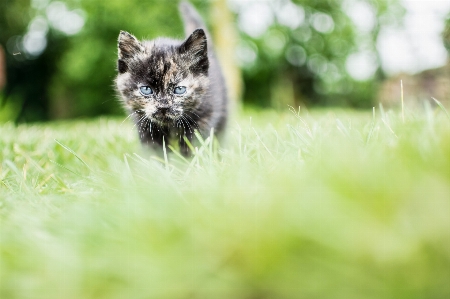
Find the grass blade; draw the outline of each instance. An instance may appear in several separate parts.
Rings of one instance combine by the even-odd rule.
[[[70,148],[62,143],[56,139],[54,139],[57,144],[58,144],[72,154],[80,161],[90,170],[92,170],[91,169],[87,163],[74,151]]]
[[[432,98],[441,109],[442,109],[449,119],[450,119],[450,115],[446,109],[440,101],[439,101],[433,97]]]

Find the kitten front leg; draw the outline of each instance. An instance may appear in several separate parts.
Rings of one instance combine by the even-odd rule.
[[[154,150],[159,154],[162,154],[163,145],[165,145],[166,151],[168,148],[169,133],[167,128],[162,128],[148,121],[144,122],[138,123],[138,131],[140,140],[142,144]]]

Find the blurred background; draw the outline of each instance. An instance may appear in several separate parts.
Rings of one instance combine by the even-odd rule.
[[[445,103],[450,102],[450,67],[448,60],[450,45],[450,1],[374,0],[209,0],[191,0],[207,22],[227,78],[231,97],[238,107],[287,109],[288,105],[309,107],[332,106],[359,108],[371,108],[379,102],[389,106],[399,105],[400,97],[400,79],[404,82],[405,100],[411,103],[436,98]],[[59,119],[92,117],[100,115],[124,115],[114,91],[113,82],[116,73],[117,39],[120,30],[127,30],[142,39],[151,39],[162,35],[183,39],[182,26],[177,7],[179,1],[153,0],[61,0],[1,0],[0,6],[0,121],[32,122]]]

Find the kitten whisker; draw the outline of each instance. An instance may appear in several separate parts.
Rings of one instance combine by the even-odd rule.
[[[135,110],[134,112],[130,114],[122,121],[121,125],[129,118],[134,114],[137,112]]]
[[[187,120],[191,119],[189,120],[191,120],[191,124],[193,125],[198,129],[199,129],[199,125],[198,124],[192,117],[187,114],[184,114],[184,116],[186,119]]]
[[[200,116],[193,111],[190,110],[186,112],[191,113],[197,117],[200,118]]]
[[[186,120],[183,114],[182,116],[181,114],[180,119],[182,122],[184,130],[186,131]]]
[[[187,115],[185,115],[185,119],[187,120],[190,130],[190,133],[193,133],[196,129],[200,129],[199,128],[197,124],[193,119],[192,121],[192,118]],[[190,122],[188,118],[188,116],[191,120]]]
[[[186,115],[182,115],[183,123],[186,124],[184,127],[185,135],[188,130],[190,133],[194,133],[192,131],[192,127],[188,120],[185,116]],[[187,126],[187,130],[186,127]]]
[[[186,117],[192,121],[193,123],[197,125],[197,121],[191,116],[188,114],[186,114],[185,117]]]
[[[181,116],[179,116],[175,119],[176,127],[177,128],[181,129],[182,127],[182,123]]]
[[[139,118],[137,122],[136,120],[136,122],[132,128],[133,130],[137,125],[141,125],[140,124],[146,117],[144,114],[140,119]]]

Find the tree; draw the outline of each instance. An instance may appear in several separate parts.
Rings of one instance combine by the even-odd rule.
[[[120,30],[130,31],[140,38],[153,38],[159,36],[183,37],[183,33],[176,2],[158,1],[85,0],[47,1],[8,0],[0,5],[0,26],[9,30],[0,30],[0,44],[7,46],[7,69],[8,79],[5,94],[9,103],[14,103],[17,107],[16,116],[19,121],[27,121],[74,117],[88,117],[103,114],[120,114],[122,110],[117,102],[113,88],[117,55],[117,38]],[[201,1],[195,1],[205,10],[208,6]]]
[[[244,100],[251,104],[259,106],[280,106],[304,104],[311,105],[342,105],[358,107],[370,106],[374,98],[378,80],[383,77],[376,49],[376,41],[380,27],[399,22],[404,11],[398,1],[384,0],[379,1],[371,0],[294,0],[243,2],[235,1],[233,7],[238,16],[238,22],[241,32],[241,43],[237,51],[244,71],[245,91]],[[358,70],[362,63],[368,69],[365,74]]]
[[[151,39],[160,36],[183,38],[183,31],[177,8],[179,1],[150,0],[146,1],[132,0],[67,0],[63,1],[25,0],[5,0],[0,3],[0,43],[6,50],[7,75],[6,100],[16,108],[16,116],[21,121],[27,121],[74,117],[88,117],[97,115],[123,113],[113,88],[117,50],[117,38],[120,30],[127,30],[139,38]],[[402,11],[398,0],[292,0],[250,1],[228,0],[228,4],[234,13],[240,33],[236,56],[242,68],[245,89],[243,103],[263,107],[305,104],[312,105],[348,105],[358,107],[370,106],[375,94],[377,82],[383,75],[380,68],[375,46],[379,29],[386,24],[391,24],[401,19]],[[233,42],[228,30],[233,30],[233,26],[223,26],[234,21],[230,15],[218,18],[218,13],[226,9],[223,1],[196,0],[192,1],[208,22],[225,60],[227,72],[232,75],[234,89],[239,89],[239,72],[229,68],[234,52],[221,50],[226,46],[231,49]],[[360,68],[352,66],[362,61],[372,67],[370,76],[355,78],[350,71]],[[371,17],[361,23],[373,22],[369,29],[359,28],[353,7],[359,7]]]
[[[45,32],[46,38],[44,40],[40,34],[40,47],[49,40],[51,41],[51,47],[47,47],[46,51],[38,55],[34,55],[25,51],[23,47],[24,42],[29,46],[39,41],[29,34],[32,30],[33,26],[39,24],[33,22],[38,15],[36,8],[32,6],[29,0],[5,0],[0,3],[0,43],[6,50],[6,71],[7,77],[4,95],[15,112],[14,118],[29,121],[34,121],[48,118],[48,105],[50,97],[48,90],[52,74],[55,72],[56,62],[64,49],[66,39],[55,36],[53,31]],[[42,33],[44,28],[40,28]],[[34,44],[34,46],[39,46],[39,44]]]
[[[442,35],[444,45],[449,53],[450,56],[450,15],[449,13],[445,22],[445,27],[443,32]]]

